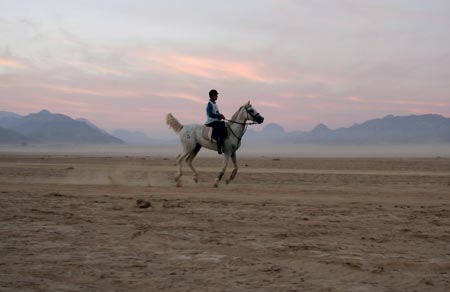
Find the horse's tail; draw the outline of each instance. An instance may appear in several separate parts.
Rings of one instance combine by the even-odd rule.
[[[178,133],[182,130],[183,126],[170,112],[166,117],[166,122],[170,127],[171,128],[177,133]]]

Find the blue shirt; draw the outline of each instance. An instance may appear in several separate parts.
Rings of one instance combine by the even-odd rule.
[[[221,114],[219,111],[217,104],[212,100],[211,99],[208,103],[206,108],[207,120],[204,124],[208,124],[215,121],[220,121],[221,119]]]

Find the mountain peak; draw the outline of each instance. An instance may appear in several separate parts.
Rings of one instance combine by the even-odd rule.
[[[264,132],[279,133],[284,133],[284,131],[283,127],[278,124],[274,123],[270,123],[264,128]]]
[[[30,114],[13,121],[3,121],[0,125],[5,127],[35,141],[42,143],[73,144],[122,144],[123,141],[113,136],[98,128],[94,125],[89,123],[75,120],[68,116],[61,114],[55,114],[44,109],[39,112]]]
[[[329,131],[330,129],[325,125],[321,123],[322,124],[317,125],[312,131],[314,132],[318,132]]]
[[[48,110],[44,109],[39,112],[37,113],[40,115],[50,115],[51,114]]]
[[[47,121],[56,120],[63,120],[67,121],[68,120],[72,120],[70,117],[62,114],[56,114],[52,113],[45,109],[42,110],[36,113],[31,113],[27,116],[23,117],[26,119],[38,120],[42,121],[43,120]]]

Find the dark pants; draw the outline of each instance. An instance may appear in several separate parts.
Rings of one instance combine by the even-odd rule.
[[[223,148],[224,142],[224,140],[227,135],[227,131],[225,122],[221,121],[215,121],[205,125],[213,128],[212,138],[216,140],[218,145],[218,151],[221,152]]]

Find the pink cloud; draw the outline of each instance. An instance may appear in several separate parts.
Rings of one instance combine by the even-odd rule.
[[[275,64],[268,57],[265,62],[248,61],[253,57],[246,57],[244,61],[233,60],[222,57],[207,57],[190,54],[176,53],[169,53],[154,51],[132,51],[129,55],[135,59],[135,69],[145,71],[170,73],[181,73],[208,79],[219,80],[245,80],[259,83],[274,84],[297,82],[319,84],[329,86],[340,86],[345,83],[345,79],[340,76],[335,76],[329,73],[313,72],[310,70],[302,70],[298,65],[292,64],[289,68]],[[216,55],[222,55],[218,51]]]
[[[136,89],[136,91],[115,89],[113,90],[93,90],[89,89],[77,88],[67,86],[59,85],[38,85],[41,87],[66,93],[71,94],[76,94],[98,96],[121,97],[125,98],[128,97],[134,97],[139,98],[147,96],[155,96],[165,98],[172,98],[186,100],[196,103],[204,104],[205,100],[194,95],[188,93],[180,92],[171,92],[153,91],[142,89]]]
[[[78,61],[74,60],[69,60],[71,61],[65,61],[64,64],[86,72],[97,74],[101,74],[119,76],[126,76],[126,75],[125,71],[118,70],[102,64],[91,63]]]
[[[438,107],[449,107],[450,103],[446,102],[442,102],[430,101],[430,102],[406,100],[375,100],[371,102],[377,103],[393,105],[412,106],[423,106],[427,107],[431,106]]]
[[[39,102],[44,105],[48,105],[43,107],[45,107],[58,105],[61,106],[66,109],[68,107],[72,108],[75,107],[79,109],[83,108],[83,111],[87,109],[92,108],[92,104],[84,102],[77,101],[64,99],[65,98],[55,98],[48,97],[44,98],[38,98]]]
[[[144,95],[137,91],[115,89],[111,90],[99,89],[93,89],[77,87],[72,86],[55,84],[42,82],[41,84],[37,81],[33,83],[27,83],[17,82],[14,84],[0,84],[0,87],[9,88],[40,88],[63,93],[69,94],[88,95],[92,96],[117,97],[140,97]]]
[[[19,69],[24,68],[26,67],[24,63],[20,60],[16,58],[8,57],[0,57],[0,68],[2,67],[15,68]]]
[[[139,92],[135,92],[127,90],[120,90],[116,89],[112,90],[97,89],[77,88],[69,86],[62,85],[42,84],[38,84],[34,86],[46,88],[52,90],[70,94],[77,94],[97,96],[101,96],[122,97],[136,97],[143,96]]]
[[[186,100],[201,104],[205,104],[205,100],[196,96],[187,93],[179,92],[152,92],[151,95],[155,95],[160,97],[169,98],[174,98]]]
[[[258,101],[257,104],[259,106],[270,108],[280,109],[283,107],[280,104],[272,102]]]
[[[70,84],[50,82],[47,80],[41,80],[37,78],[30,80],[26,78],[0,78],[0,88],[6,92],[14,92],[16,96],[21,95],[27,98],[31,98],[39,96],[44,97],[60,97],[69,100],[77,101],[84,100],[90,100],[91,105],[104,103],[105,98],[115,98],[110,104],[123,104],[127,103],[131,106],[144,102],[150,102],[162,105],[162,100],[182,100],[191,102],[195,104],[205,104],[205,99],[182,89],[173,91],[154,88],[151,84],[142,83],[126,84],[119,86],[112,86],[109,81],[101,80],[97,80],[97,82],[92,82],[72,80],[78,84]],[[42,107],[46,107],[51,102],[40,102]],[[96,97],[102,98],[96,101]],[[32,102],[37,103],[36,99]]]
[[[173,53],[144,52],[140,51],[133,54],[138,58],[146,63],[143,65],[139,65],[141,69],[150,70],[159,70],[170,73],[173,72],[183,73],[205,78],[222,80],[223,79],[242,79],[264,83],[270,83],[283,80],[277,77],[269,76],[263,72],[263,65],[246,61],[242,62],[226,60],[218,58],[214,58],[200,57],[192,55]]]
[[[355,96],[348,96],[350,97],[345,97],[344,99],[354,102],[359,102],[357,103],[364,102],[364,101],[361,97]]]

